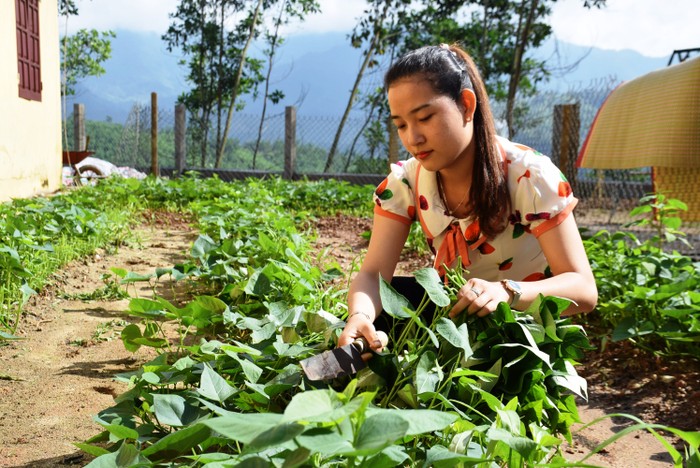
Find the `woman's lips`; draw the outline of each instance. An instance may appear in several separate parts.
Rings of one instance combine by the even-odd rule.
[[[431,154],[431,151],[420,151],[422,152],[417,152],[415,155],[416,158],[420,160],[424,159]]]

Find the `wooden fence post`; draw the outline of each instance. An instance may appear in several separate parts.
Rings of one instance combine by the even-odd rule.
[[[572,188],[576,191],[576,178],[577,170],[575,166],[579,148],[580,120],[579,113],[580,103],[573,104],[555,105],[554,109],[552,151],[552,158],[557,163],[559,168],[568,180]]]
[[[159,176],[158,153],[158,146],[157,142],[158,132],[158,112],[157,93],[152,91],[151,96],[151,172],[155,177]]]
[[[296,108],[292,106],[287,106],[285,109],[285,157],[283,178],[287,180],[293,180],[295,171],[296,147]]]
[[[179,176],[183,173],[185,168],[186,148],[186,110],[184,104],[177,104],[175,107],[175,127],[174,131],[175,135],[175,176]]]
[[[85,120],[85,108],[83,104],[74,103],[73,117],[74,135],[73,142],[73,150],[79,151],[86,150]]]

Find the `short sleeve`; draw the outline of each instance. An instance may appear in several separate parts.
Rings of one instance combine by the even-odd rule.
[[[387,217],[400,221],[405,224],[411,224],[415,218],[415,202],[412,188],[407,173],[407,166],[403,161],[391,165],[391,173],[379,184],[374,193],[374,199],[375,203],[374,214]]]
[[[536,237],[564,221],[576,205],[577,201],[572,192],[571,186],[563,174],[548,157],[530,150],[519,162],[523,164],[512,164],[509,170],[515,172],[509,175],[510,183],[516,185],[514,192],[514,211],[519,223]]]

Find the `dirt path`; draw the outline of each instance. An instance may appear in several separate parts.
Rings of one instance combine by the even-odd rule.
[[[49,467],[71,465],[83,466],[90,460],[73,445],[99,433],[101,427],[91,420],[94,415],[114,404],[113,397],[126,390],[126,385],[112,380],[115,374],[137,369],[152,356],[147,350],[131,353],[125,350],[118,333],[127,319],[121,312],[127,308],[128,300],[113,301],[88,301],[59,299],[57,293],[91,292],[105,285],[100,277],[115,266],[139,273],[152,273],[156,267],[169,267],[185,258],[193,237],[191,229],[181,223],[139,229],[140,246],[121,247],[115,255],[105,257],[99,254],[88,260],[73,263],[57,274],[57,283],[50,293],[44,294],[29,305],[19,333],[25,340],[0,348],[0,373],[6,376],[0,383],[0,466]],[[152,290],[143,282],[137,291],[140,297],[150,297]]]
[[[91,420],[95,414],[113,404],[113,397],[125,390],[126,386],[113,380],[115,374],[136,369],[153,356],[142,350],[134,354],[126,351],[117,334],[126,319],[122,312],[128,302],[80,301],[59,299],[57,293],[91,292],[104,285],[100,277],[112,267],[120,267],[137,273],[151,273],[158,267],[169,267],[184,258],[195,235],[184,222],[161,220],[153,226],[138,230],[142,246],[122,247],[114,256],[97,255],[90,259],[72,264],[57,274],[58,283],[52,291],[37,298],[28,307],[20,333],[25,340],[0,348],[0,373],[6,376],[0,380],[0,467],[51,467],[71,465],[83,466],[90,460],[72,444],[97,434],[101,428]],[[320,220],[316,250],[334,258],[348,272],[360,259],[367,242],[357,234],[370,228],[369,220],[337,216]],[[671,466],[659,442],[645,434],[623,438],[604,453],[586,461],[591,464],[610,467],[654,467]],[[619,422],[607,421],[578,434],[575,447],[566,449],[572,460],[578,460],[594,445],[620,430]],[[604,386],[591,386],[591,406],[581,406],[582,419],[589,421],[604,413],[604,408],[596,407],[597,393],[604,390]],[[426,265],[424,259],[408,256],[402,259],[401,272],[408,273]],[[146,285],[138,291],[139,297],[149,297],[152,292]]]

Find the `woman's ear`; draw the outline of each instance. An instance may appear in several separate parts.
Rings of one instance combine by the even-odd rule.
[[[467,122],[473,120],[474,114],[476,110],[476,105],[477,105],[475,93],[469,89],[463,89],[461,92],[462,103],[464,106],[464,117]]]

